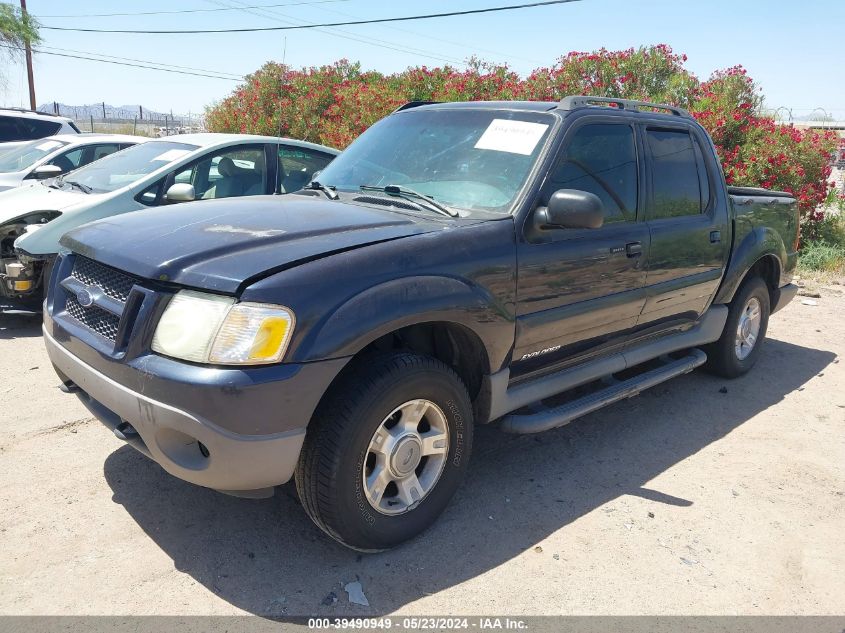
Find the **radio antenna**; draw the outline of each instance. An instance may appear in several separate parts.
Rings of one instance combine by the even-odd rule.
[[[286,74],[286,68],[285,64],[286,56],[286,43],[287,39],[285,35],[283,39],[283,54],[282,59],[280,81],[278,99],[278,121],[277,136],[278,140],[276,160],[276,185],[273,192],[281,195],[282,181],[281,147],[282,129],[282,99],[283,81]]]

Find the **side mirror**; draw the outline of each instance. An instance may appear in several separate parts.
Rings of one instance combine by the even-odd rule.
[[[166,191],[165,199],[169,202],[185,202],[194,201],[196,198],[196,194],[193,185],[186,183],[175,183]]]
[[[37,180],[41,180],[58,177],[64,173],[61,167],[55,165],[45,164],[39,166],[31,172],[31,176]]]
[[[538,209],[535,216],[539,228],[554,227],[558,228],[589,229],[599,228],[603,225],[604,209],[601,199],[594,194],[580,190],[568,189],[560,189],[552,194],[547,207]]]

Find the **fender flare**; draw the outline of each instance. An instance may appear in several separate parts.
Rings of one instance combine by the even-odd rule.
[[[484,374],[500,368],[512,346],[515,321],[512,311],[507,310],[482,289],[462,279],[439,275],[426,275],[394,279],[371,287],[347,300],[324,318],[314,324],[296,347],[292,360],[302,362],[352,356],[380,337],[408,326],[436,322],[443,322],[464,327],[479,339],[486,351]],[[502,333],[506,328],[511,332],[507,340],[507,351],[502,351]]]
[[[757,262],[766,257],[772,257],[777,263],[777,277],[778,281],[788,256],[787,250],[780,235],[774,229],[762,226],[758,226],[752,229],[734,249],[721,285],[713,302],[717,304],[730,302],[747,274]]]

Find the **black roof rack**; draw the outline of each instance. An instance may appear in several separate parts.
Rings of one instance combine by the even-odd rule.
[[[0,106],[0,110],[14,111],[21,112],[34,113],[47,116],[52,116],[54,117],[59,116],[58,114],[25,108],[17,107],[12,107]]]
[[[573,110],[579,108],[588,107],[598,104],[612,104],[616,106],[620,109],[639,112],[643,108],[647,108],[664,110],[676,116],[687,118],[692,118],[692,115],[686,110],[682,108],[665,104],[659,104],[634,100],[608,97],[584,96],[567,96],[561,100],[558,109],[565,110]]]
[[[442,103],[435,101],[411,101],[400,106],[393,111],[393,113],[399,112],[405,110],[421,106]]]

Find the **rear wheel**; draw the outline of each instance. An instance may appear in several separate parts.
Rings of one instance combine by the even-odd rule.
[[[750,370],[756,362],[766,333],[770,311],[770,296],[766,283],[757,276],[745,281],[730,304],[728,317],[720,340],[704,348],[708,356],[707,367],[712,373],[729,378],[741,376]]]
[[[443,511],[459,485],[466,469],[472,442],[472,410],[466,388],[454,371],[436,359],[408,353],[396,353],[363,359],[350,369],[319,407],[309,428],[296,473],[297,490],[307,512],[317,525],[338,541],[352,548],[367,551],[387,549],[415,536],[427,528]]]

